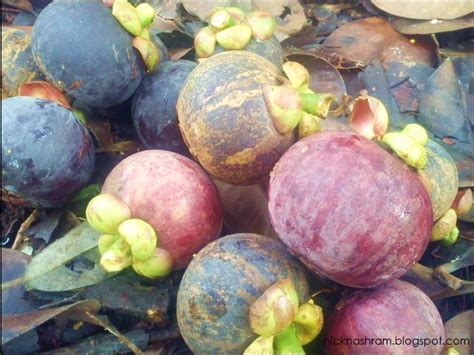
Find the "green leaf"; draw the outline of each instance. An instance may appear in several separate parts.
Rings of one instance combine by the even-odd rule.
[[[113,273],[108,273],[101,269],[97,262],[99,257],[98,253],[91,252],[96,246],[101,233],[95,231],[86,221],[73,229],[63,237],[51,244],[32,259],[25,272],[25,278],[28,283],[28,287],[44,291],[67,291],[91,285],[97,283],[114,275]],[[95,262],[95,267],[91,270],[85,270],[80,273],[71,270],[64,266],[64,265],[85,253],[91,261]]]

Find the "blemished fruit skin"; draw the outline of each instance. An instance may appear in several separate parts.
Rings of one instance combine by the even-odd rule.
[[[102,188],[102,192],[114,194],[129,206],[133,218],[142,219],[153,227],[158,237],[158,246],[171,254],[175,262],[173,268],[178,269],[186,267],[193,255],[210,242],[219,236],[223,221],[221,204],[216,186],[202,168],[192,160],[173,152],[162,150],[147,150],[132,155],[120,162],[110,173],[106,179]]]
[[[395,280],[376,288],[356,293],[343,300],[335,312],[328,321],[325,337],[325,349],[327,354],[441,354],[444,348],[442,344],[445,334],[443,323],[439,312],[428,296],[412,284],[399,280]],[[352,343],[341,344],[340,339],[349,339]],[[382,339],[393,342],[393,344],[380,344]]]
[[[19,95],[19,87],[24,83],[30,81],[42,80],[45,78],[34,61],[31,49],[31,32],[23,29],[13,28],[2,28],[2,92],[9,97]]]
[[[40,13],[33,27],[32,49],[35,60],[41,70],[54,85],[65,91],[75,99],[79,100],[93,107],[108,107],[115,106],[127,100],[134,92],[140,83],[143,73],[143,62],[138,53],[132,46],[132,38],[112,15],[111,10],[99,1],[73,1],[56,1],[50,4]]]
[[[84,186],[89,180],[93,171],[95,160],[95,152],[92,140],[87,130],[72,112],[52,101],[28,97],[19,96],[2,100],[2,185],[8,192],[19,195],[25,200],[26,204],[36,207],[59,207],[65,203],[72,194]]]
[[[142,81],[134,96],[132,107],[132,116],[134,125],[142,143],[149,149],[164,149],[174,151],[178,153],[185,153],[187,150],[179,130],[176,107],[179,93],[186,79],[191,71],[195,68],[197,64],[193,62],[185,60],[179,60],[175,61],[168,61],[161,64],[157,71],[145,76]]]
[[[347,286],[356,287],[372,287],[399,277],[420,259],[429,242],[433,220],[430,198],[416,173],[401,161],[376,144],[355,133],[337,132],[326,132],[313,135],[296,143],[285,153],[272,171],[269,187],[269,210],[272,224],[280,238],[297,257],[312,271]]]
[[[458,190],[459,184],[458,174],[456,165],[447,151],[440,145],[429,139],[426,146],[427,154],[427,163],[421,173],[421,174],[425,174],[429,181],[429,192],[431,199],[434,217],[434,221],[443,216],[451,206],[456,196]]]
[[[250,329],[249,316],[250,305],[262,295],[266,289],[283,278],[290,278],[293,282],[300,299],[300,303],[306,302],[308,297],[308,286],[304,269],[300,263],[289,253],[280,241],[259,235],[242,233],[226,236],[215,241],[204,248],[193,258],[182,279],[177,298],[177,318],[180,331],[187,344],[195,354],[242,354],[245,349],[258,336]]]
[[[268,60],[273,63],[276,67],[280,69],[284,61],[283,49],[280,43],[277,38],[274,36],[269,39],[264,41],[259,41],[252,38],[243,50],[254,53]],[[217,43],[215,51],[213,55],[224,52],[226,50]]]
[[[196,67],[186,80],[178,99],[177,108],[180,129],[191,153],[211,175],[224,182],[236,185],[249,185],[259,183],[266,178],[278,159],[295,140],[293,132],[282,136],[276,129],[266,106],[262,91],[264,84],[277,85],[278,79],[282,74],[272,63],[253,53],[242,51],[229,51],[211,57]]]

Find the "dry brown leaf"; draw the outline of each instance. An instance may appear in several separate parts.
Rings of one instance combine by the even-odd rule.
[[[372,0],[372,3],[380,9],[392,15],[412,19],[455,19],[468,14],[474,11],[474,2],[471,0],[462,0],[450,1],[440,0],[430,1],[408,0],[397,1],[389,0]]]
[[[322,54],[338,67],[343,69],[364,67],[374,59],[379,58],[383,63],[387,63],[391,61],[404,61],[414,63],[420,63],[432,66],[436,60],[436,45],[433,40],[427,37],[406,38],[402,35],[393,29],[389,22],[384,19],[376,17],[372,17],[347,23],[332,33],[326,40],[323,45]]]
[[[397,18],[391,21],[394,28],[398,31],[405,34],[429,34],[455,31],[467,28],[474,27],[474,13],[460,18],[452,20],[440,20],[436,21],[430,20],[417,20],[402,18]]]

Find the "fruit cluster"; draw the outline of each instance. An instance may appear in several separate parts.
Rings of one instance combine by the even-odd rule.
[[[102,193],[91,200],[88,205],[86,211],[87,220],[92,227],[103,234],[99,237],[98,246],[101,256],[100,263],[107,272],[118,272],[130,266],[140,275],[150,278],[157,278],[165,276],[173,270],[173,259],[167,251],[157,247],[158,238],[154,228],[141,219],[131,218],[130,208],[122,201],[112,194]]]

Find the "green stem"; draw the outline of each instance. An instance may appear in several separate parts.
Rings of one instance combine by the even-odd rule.
[[[293,355],[300,354],[304,355],[305,352],[300,343],[298,339],[296,334],[296,330],[295,325],[291,324],[281,332],[275,336],[274,343],[274,350],[277,355],[289,355],[289,354]]]

